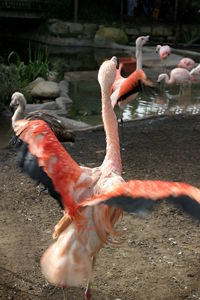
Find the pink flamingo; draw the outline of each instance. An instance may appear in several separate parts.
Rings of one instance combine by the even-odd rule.
[[[161,60],[163,60],[167,59],[170,55],[171,54],[171,50],[170,46],[166,45],[162,46],[161,45],[157,45],[156,47],[156,51],[159,55]]]
[[[159,54],[161,61],[162,62],[164,71],[167,69],[166,64],[163,62],[169,57],[171,53],[171,49],[170,46],[166,45],[162,46],[161,45],[157,45],[156,48],[156,52]]]
[[[155,181],[147,181],[133,180],[125,183],[121,175],[122,170],[117,120],[110,101],[110,90],[115,78],[117,61],[115,57],[103,63],[100,68],[98,78],[101,87],[102,101],[102,115],[106,136],[106,155],[101,166],[92,169],[79,167],[62,146],[48,126],[44,121],[38,120],[31,121],[23,120],[15,122],[15,130],[21,141],[28,146],[24,159],[32,155],[35,159],[35,165],[39,166],[49,179],[56,191],[60,194],[65,212],[64,216],[55,227],[54,236],[58,238],[56,242],[48,248],[41,259],[41,266],[43,274],[51,284],[65,288],[69,286],[77,286],[82,284],[88,279],[87,289],[85,295],[86,299],[91,299],[89,289],[94,260],[102,246],[108,241],[109,236],[115,233],[113,227],[121,214],[121,209],[130,212],[146,209],[159,200],[170,197],[169,201],[175,204],[179,203],[185,211],[200,219],[200,190],[192,186],[182,183]],[[37,177],[41,180],[41,176]]]
[[[189,71],[191,71],[195,66],[195,61],[193,59],[189,58],[183,58],[179,61],[178,66],[180,68],[184,68],[188,70]]]
[[[148,42],[150,37],[148,36],[141,36],[136,39],[136,70],[141,69],[142,69],[142,47]],[[119,63],[119,69],[118,69],[116,74],[116,78],[112,86],[112,91],[115,91],[126,78],[121,75],[121,71],[123,67],[123,63]]]
[[[153,85],[151,81],[146,79],[146,75],[142,70],[142,48],[149,40],[149,36],[141,36],[136,39],[136,70],[126,78],[121,75],[121,71],[123,66],[122,64],[119,64],[119,68],[117,71],[115,82],[113,83],[111,91],[111,97],[112,105],[113,107],[118,106],[119,106],[120,110],[120,116],[122,123],[123,121],[122,116],[124,108],[125,108],[127,104],[134,100],[137,96],[139,91],[141,91],[141,84],[143,84],[152,87]]]
[[[190,89],[192,81],[195,80],[195,75],[200,73],[200,64],[195,68],[190,71],[190,73],[187,69],[181,68],[174,68],[170,73],[170,79],[168,75],[169,74],[164,73],[159,75],[158,78],[157,82],[159,82],[159,83],[163,80],[168,84],[173,84],[175,83],[180,84],[180,93],[182,93],[183,86],[184,84],[188,84],[189,88]]]

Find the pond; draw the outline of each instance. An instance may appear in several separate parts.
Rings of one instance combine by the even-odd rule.
[[[101,124],[101,100],[100,88],[97,79],[97,71],[102,61],[115,55],[120,57],[125,56],[131,56],[130,52],[128,54],[120,50],[100,49],[65,47],[50,47],[49,49],[51,66],[55,67],[62,73],[68,72],[67,77],[69,81],[70,96],[74,102],[68,111],[67,117],[86,122],[91,125]],[[155,59],[155,66],[144,68],[144,70],[148,76],[155,84],[155,89],[146,89],[130,104],[126,108],[123,113],[123,117],[124,121],[154,115],[187,113],[195,114],[200,113],[200,101],[199,90],[200,84],[193,85],[191,95],[186,90],[184,96],[179,97],[178,93],[179,91],[178,86],[168,87],[159,86],[156,82],[159,73],[163,73],[163,69],[157,57]],[[0,148],[6,146],[12,131],[10,128],[10,121],[8,117],[0,117]],[[148,52],[143,54],[144,58],[146,57],[146,66],[152,58],[152,54],[148,57]],[[9,49],[16,49],[9,45]],[[172,67],[168,67],[168,74]],[[120,113],[116,110],[117,117]],[[88,72],[81,73],[83,70]]]
[[[190,95],[188,87],[186,87],[183,95],[179,95],[179,86],[167,86],[163,84],[158,85],[157,82],[158,75],[163,71],[159,68],[150,69],[145,67],[144,70],[148,76],[148,78],[152,80],[155,86],[153,89],[145,88],[143,92],[140,93],[134,101],[127,106],[123,112],[123,121],[137,119],[153,115],[189,113],[194,114],[200,113],[200,93],[199,95],[200,84],[196,84],[192,85],[191,93]],[[97,80],[97,73],[88,72],[83,74],[82,79],[79,72],[68,73],[67,77],[70,81],[70,96],[73,100],[73,104],[69,109],[68,117],[94,125],[101,123],[101,100],[100,87]],[[119,113],[116,108],[116,113],[119,117]]]

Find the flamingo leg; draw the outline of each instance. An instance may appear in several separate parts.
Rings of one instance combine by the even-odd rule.
[[[62,289],[63,293],[63,300],[67,300],[67,295],[65,290],[67,289],[63,287]]]
[[[90,283],[91,278],[90,276],[87,282],[85,293],[85,300],[91,300],[91,281]],[[92,259],[92,271],[93,271],[96,260],[96,259],[95,255]]]
[[[191,98],[191,82],[189,82],[188,85],[188,96],[190,100]]]

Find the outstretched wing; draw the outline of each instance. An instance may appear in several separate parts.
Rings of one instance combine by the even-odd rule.
[[[110,206],[118,207],[127,212],[132,213],[152,207],[156,203],[160,201],[165,199],[169,202],[179,207],[186,212],[196,218],[200,219],[200,190],[197,188],[188,184],[175,182],[155,181],[148,181],[132,180],[121,185],[113,191],[103,194],[94,196],[93,198],[85,200],[78,205],[83,206],[81,207],[103,204]]]
[[[15,129],[16,134],[20,140],[19,145],[19,165],[24,172],[28,173],[30,177],[44,184],[49,190],[51,195],[61,203],[63,207],[67,209],[70,216],[72,216],[76,209],[76,204],[73,198],[74,188],[83,171],[81,169],[78,165],[65,150],[49,127],[44,121],[40,120],[29,121],[27,120],[21,120],[16,122]]]

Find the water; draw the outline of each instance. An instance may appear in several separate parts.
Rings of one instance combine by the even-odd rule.
[[[68,112],[67,117],[82,121],[92,125],[101,124],[101,100],[100,87],[97,80],[97,71],[87,72],[81,73],[81,71],[93,70],[97,70],[104,59],[109,58],[114,55],[121,56],[128,56],[124,52],[120,51],[105,49],[96,49],[94,50],[90,48],[51,47],[49,49],[51,66],[57,67],[58,71],[64,74],[66,72],[71,71],[75,71],[71,77],[70,82],[70,96],[73,100],[73,103]],[[148,76],[155,84],[155,89],[146,89],[130,104],[126,108],[123,113],[123,117],[124,121],[154,115],[187,113],[194,114],[200,113],[200,100],[199,91],[200,83],[192,86],[192,91],[190,96],[188,93],[187,88],[185,88],[185,94],[181,97],[179,97],[179,86],[168,87],[170,86],[161,87],[156,84],[158,74],[163,73],[163,68],[155,66],[157,67],[144,69]],[[0,148],[6,146],[12,131],[10,127],[10,118],[1,116],[0,121]],[[11,46],[8,49],[17,50]],[[117,117],[120,113],[116,110]],[[7,54],[11,51],[7,51],[6,56]],[[25,49],[23,48],[23,53]]]
[[[196,114],[200,113],[200,98],[199,91],[200,83],[192,86],[191,95],[186,85],[183,95],[179,96],[179,86],[158,85],[156,81],[162,70],[158,68],[153,70],[144,68],[148,78],[152,80],[155,86],[153,89],[145,88],[143,92],[139,94],[135,100],[124,109],[123,114],[123,121],[132,120],[138,118],[142,118],[153,115],[172,114],[188,113],[192,114]],[[68,113],[68,117],[94,125],[101,123],[101,100],[100,87],[97,81],[97,71],[92,77],[89,71],[88,74],[84,74],[82,80],[79,75],[77,80],[74,79],[77,73],[73,73],[73,78],[70,82],[70,96],[73,100],[73,103]],[[119,117],[119,113],[116,108],[116,115]],[[70,72],[69,77],[70,79]]]

